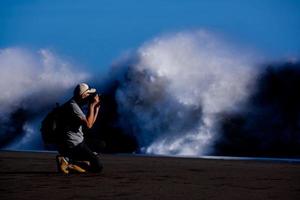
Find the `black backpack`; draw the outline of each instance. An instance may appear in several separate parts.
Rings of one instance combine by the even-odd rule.
[[[40,133],[41,131],[42,138],[45,144],[45,145],[58,144],[61,142],[63,125],[63,110],[61,105],[60,107],[58,103],[57,103],[55,108],[46,115],[41,124]]]

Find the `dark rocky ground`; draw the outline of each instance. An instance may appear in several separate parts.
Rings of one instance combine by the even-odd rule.
[[[240,199],[247,200],[260,199],[264,200],[269,199],[278,199],[283,200],[300,199],[300,163],[286,163],[259,161],[249,161],[215,160],[184,158],[150,157],[123,155],[103,155],[104,171],[100,174],[77,174],[63,175],[56,172],[55,154],[51,153],[5,152],[3,150],[0,154],[0,199],[116,199],[158,199],[162,200],[175,199]]]

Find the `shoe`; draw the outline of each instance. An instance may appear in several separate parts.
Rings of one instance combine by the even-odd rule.
[[[86,170],[77,165],[73,164],[69,164],[68,166],[68,170],[69,170],[76,173],[85,173],[86,171]]]
[[[63,156],[57,155],[56,158],[58,172],[65,174],[69,174],[68,166],[69,166],[68,162],[66,160]]]
[[[74,164],[84,169],[87,169],[91,167],[91,163],[88,161],[76,161],[71,164]]]
[[[91,166],[90,161],[80,161],[83,163],[88,166]]]

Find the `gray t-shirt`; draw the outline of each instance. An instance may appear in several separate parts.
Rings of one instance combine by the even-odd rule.
[[[64,103],[64,117],[65,125],[64,129],[65,137],[65,142],[67,146],[72,148],[76,146],[82,142],[84,138],[82,130],[81,119],[86,117],[79,105],[78,105],[74,99],[70,99],[65,105]]]

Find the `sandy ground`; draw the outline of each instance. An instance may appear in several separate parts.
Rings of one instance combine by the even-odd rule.
[[[157,199],[161,200],[176,199],[182,199],[186,200],[191,199],[248,199],[254,200],[279,199],[281,200],[300,199],[300,164],[257,161],[209,160],[205,159],[151,157],[116,155],[103,155],[104,171],[100,174],[81,174],[63,175],[56,172],[55,154],[51,153],[31,153],[9,152],[0,152],[0,199],[116,199]]]

